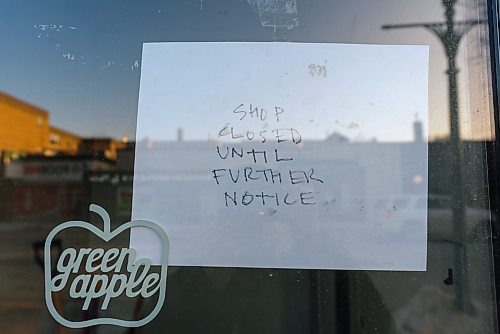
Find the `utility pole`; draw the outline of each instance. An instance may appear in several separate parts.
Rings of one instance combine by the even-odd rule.
[[[454,231],[457,238],[457,249],[454,260],[455,264],[456,282],[455,281],[456,302],[457,306],[465,312],[470,314],[474,312],[469,296],[468,289],[466,255],[465,247],[466,237],[464,191],[463,147],[460,135],[460,127],[458,104],[456,56],[461,39],[470,29],[476,25],[483,23],[483,20],[454,21],[456,0],[441,0],[445,9],[446,22],[417,23],[409,24],[387,25],[382,26],[383,29],[423,28],[433,33],[441,41],[448,60],[448,66],[447,73],[448,77],[449,93],[450,134],[451,156],[452,180],[451,192],[452,190],[453,220]]]

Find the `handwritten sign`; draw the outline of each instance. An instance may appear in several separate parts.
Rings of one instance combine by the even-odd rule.
[[[216,148],[218,157],[222,160],[232,160],[247,161],[245,167],[236,169],[232,168],[214,168],[211,172],[216,185],[221,185],[225,183],[245,186],[250,183],[281,186],[285,184],[290,186],[304,184],[313,182],[324,183],[324,181],[316,176],[314,167],[306,170],[293,168],[291,162],[295,159],[290,156],[284,156],[280,154],[281,144],[288,142],[297,145],[302,144],[302,137],[299,131],[293,128],[283,128],[265,129],[257,131],[249,130],[239,133],[235,132],[235,128],[229,122],[218,132],[218,137],[222,139],[227,138],[238,142],[242,139],[258,143],[246,149],[242,144],[236,145],[217,144]],[[253,194],[246,190],[244,193],[224,191],[225,207],[242,205],[246,206],[253,205],[271,206],[316,205],[314,191],[301,191],[297,193],[292,192],[280,193],[276,192],[268,193],[263,191]],[[236,114],[242,114],[238,121],[242,121],[247,117],[255,117],[263,122],[267,121],[268,113],[267,109],[255,107],[251,103],[246,110],[244,103],[240,105],[232,111]],[[274,107],[274,115],[276,123],[279,123],[280,117],[285,111],[282,107]],[[267,149],[259,145],[267,142],[276,143],[275,149]],[[280,168],[266,168],[271,165],[284,166],[288,162],[288,168],[284,173]],[[259,165],[263,166],[263,168],[254,167]]]
[[[170,261],[171,265],[192,266],[390,270],[426,270],[427,242],[427,180],[428,46],[410,46],[282,43],[148,43],[143,46],[134,178],[132,215],[161,223],[171,239]],[[133,228],[130,245],[141,255],[158,262],[158,240],[145,229]]]

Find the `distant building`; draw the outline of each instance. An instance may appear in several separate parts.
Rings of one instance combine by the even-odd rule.
[[[48,112],[32,105],[2,93],[0,93],[0,151],[11,151],[23,153],[37,153],[42,154],[49,141],[49,133]]]
[[[67,131],[50,125],[48,112],[40,108],[3,93],[0,92],[0,153],[3,153],[4,161],[8,160],[12,157],[16,158],[25,155],[43,155],[48,157],[64,155],[68,156],[82,155],[100,157],[110,160],[117,160],[117,151],[126,147],[127,138],[125,137],[120,141],[110,138],[89,138],[83,139],[79,136]]]
[[[177,141],[179,142],[183,142],[184,140],[184,132],[183,128],[178,128],[177,131]]]
[[[92,155],[105,158],[111,160],[117,160],[117,151],[126,147],[127,144],[116,140],[112,138],[86,138],[81,141],[79,152],[81,154],[88,155]]]
[[[330,142],[347,143],[349,142],[349,139],[345,136],[344,136],[339,133],[335,132],[331,134],[326,138],[326,141]]]
[[[416,120],[413,124],[414,137],[414,141],[418,143],[420,143],[424,142],[423,126],[422,122],[418,120]]]
[[[44,153],[47,155],[54,155],[60,153],[70,155],[75,155],[78,153],[79,147],[81,143],[81,139],[79,136],[58,128],[50,126],[49,137],[49,142],[47,147]]]
[[[130,171],[133,167],[133,143],[128,143],[128,138],[124,137],[119,141],[112,138],[83,138],[70,132],[50,125],[48,112],[40,108],[0,92],[0,186],[4,191],[0,193],[0,217],[13,220],[24,219],[28,216],[43,220],[61,220],[78,216],[87,211],[86,197],[89,191],[88,184],[99,184],[109,182],[116,193],[111,202],[121,214],[127,215],[130,211],[132,189],[131,184],[132,177],[129,172],[113,172],[118,168]],[[114,203],[115,198],[119,199]]]
[[[0,93],[0,151],[16,154],[37,154],[49,156],[60,154],[66,154],[73,155],[77,153],[80,142],[80,137],[67,131],[50,126],[48,112],[42,109],[3,93]]]

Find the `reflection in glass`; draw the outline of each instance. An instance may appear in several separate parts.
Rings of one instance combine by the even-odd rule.
[[[0,86],[0,149],[2,153],[0,188],[0,322],[3,333],[34,333],[73,332],[57,326],[44,307],[43,274],[35,256],[39,250],[36,246],[55,225],[72,218],[98,222],[87,214],[88,203],[98,203],[108,210],[115,225],[129,220],[131,212],[135,143],[164,150],[173,158],[178,147],[202,148],[188,129],[178,134],[179,125],[174,118],[167,144],[135,136],[142,43],[177,41],[272,41],[430,45],[428,202],[410,191],[422,182],[422,160],[409,164],[407,183],[401,183],[405,193],[378,199],[367,205],[364,215],[379,215],[390,222],[395,212],[411,221],[414,213],[428,206],[428,264],[426,272],[398,272],[177,267],[170,270],[166,306],[157,320],[136,332],[151,333],[170,331],[188,333],[209,332],[340,333],[413,332],[456,333],[493,333],[496,326],[492,272],[490,215],[486,176],[487,151],[491,146],[491,75],[489,71],[487,24],[483,24],[485,1],[367,1],[335,0],[322,2],[222,1],[145,2],[91,1],[87,3],[3,1],[2,8],[2,79]],[[214,205],[209,189],[196,187],[196,158],[187,170],[161,170],[162,182],[174,186],[192,186],[199,194],[191,217],[199,221]],[[356,131],[348,121],[328,126],[329,141],[323,132],[312,146],[331,148],[365,146],[368,151],[383,143],[371,143],[372,134],[359,132],[344,143],[345,135]],[[440,35],[450,47],[442,49],[442,41],[424,29],[380,30],[386,24],[410,24],[416,22],[438,22],[427,27]],[[147,300],[124,301],[116,311],[134,319],[147,311]],[[61,247],[96,245],[98,241],[87,235],[70,233],[61,236]],[[59,307],[74,318],[93,317],[92,312],[84,313],[61,295]],[[345,169],[366,177],[368,168],[343,161],[332,175],[335,180]],[[407,129],[402,156],[412,145],[428,146]],[[98,333],[127,332],[119,328],[102,327],[87,330]],[[112,245],[128,245],[129,235],[124,235]],[[349,180],[338,180],[338,186],[350,191]],[[286,236],[286,225],[276,228],[276,236]],[[468,30],[459,46],[456,36]],[[346,207],[336,213],[340,216],[354,207]],[[338,194],[323,199],[331,204]],[[388,225],[388,229],[411,227]]]

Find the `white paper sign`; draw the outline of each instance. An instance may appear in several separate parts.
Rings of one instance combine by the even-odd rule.
[[[162,225],[170,238],[170,264],[184,266],[389,270],[425,271],[427,252],[427,174],[428,46],[412,46],[281,43],[148,43],[143,46],[133,193],[133,219],[146,219]],[[158,262],[159,241],[145,230],[133,229],[130,246],[136,248],[139,256],[147,256]]]

